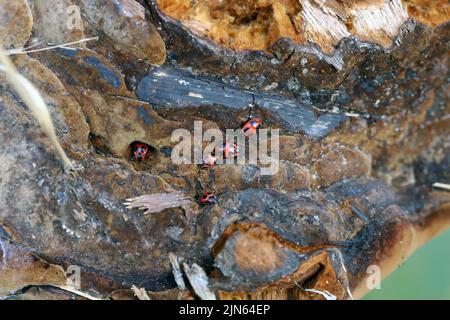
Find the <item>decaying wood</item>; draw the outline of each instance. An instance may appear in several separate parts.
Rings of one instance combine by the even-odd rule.
[[[0,293],[4,298],[29,299],[35,298],[190,299],[359,299],[369,290],[370,270],[378,267],[383,278],[398,267],[414,250],[450,227],[450,117],[448,70],[449,16],[448,1],[402,0],[199,1],[115,0],[103,6],[92,0],[58,0],[57,12],[64,16],[67,5],[78,4],[82,21],[80,29],[66,31],[65,18],[53,12],[46,1],[0,1],[0,39],[11,53],[63,43],[78,43],[77,48],[58,47],[10,56],[21,75],[33,82],[46,102],[55,125],[56,135],[71,161],[79,168],[75,177],[63,171],[48,139],[6,80],[0,83],[0,231],[1,254]],[[192,133],[194,121],[202,121],[203,129],[238,129],[251,116],[259,116],[265,129],[280,129],[279,171],[271,176],[262,176],[260,164],[219,165],[203,171],[195,164],[174,165],[171,158],[173,130],[183,128]],[[64,291],[66,278],[64,267],[79,265],[83,278],[79,293]],[[131,158],[130,146],[137,141],[149,145],[149,158],[139,163]],[[205,191],[214,191],[220,202],[214,206],[195,205],[195,199]],[[139,208],[160,214],[139,214]],[[98,40],[81,43],[77,41],[93,38]]]
[[[203,269],[198,265],[194,263],[192,266],[190,266],[184,262],[183,267],[185,272],[196,295],[200,297],[203,300],[217,300],[214,293],[209,287],[209,280],[207,275]]]
[[[210,119],[219,122],[223,128],[227,123],[230,127],[234,123],[239,122],[238,116],[249,112],[261,112],[267,114],[266,118],[271,118],[285,130],[293,133],[302,132],[314,138],[321,138],[349,118],[343,113],[321,112],[316,112],[309,106],[282,97],[254,92],[247,90],[241,90],[215,82],[209,81],[171,69],[162,67],[153,69],[140,83],[136,90],[139,99],[155,106],[162,106],[166,116],[177,116],[182,108],[184,115],[191,113],[207,113],[211,105],[217,108],[224,107],[223,112],[227,112],[229,108],[236,116],[229,115],[228,119],[223,119],[218,111],[209,112]]]

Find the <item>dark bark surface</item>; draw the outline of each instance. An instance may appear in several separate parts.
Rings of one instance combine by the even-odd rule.
[[[41,285],[65,286],[60,267],[75,265],[82,267],[81,291],[96,297],[131,298],[131,285],[147,289],[151,298],[193,298],[192,289],[179,294],[169,259],[171,251],[183,263],[200,265],[209,277],[209,289],[219,298],[323,299],[321,295],[303,289],[321,290],[342,299],[361,296],[366,290],[367,267],[378,265],[384,277],[402,263],[416,248],[450,225],[450,193],[431,187],[434,182],[450,183],[450,121],[448,57],[449,22],[431,26],[420,23],[411,16],[403,23],[390,48],[352,36],[340,41],[333,52],[325,54],[317,44],[297,44],[282,38],[269,51],[232,51],[196,34],[161,12],[154,2],[115,0],[105,8],[94,1],[68,1],[64,4],[79,4],[84,15],[81,37],[99,36],[98,41],[83,44],[75,50],[61,49],[11,56],[19,71],[39,88],[51,111],[61,142],[78,169],[73,173],[65,172],[45,135],[5,78],[0,73],[0,262],[0,297],[23,299],[40,297],[75,298],[72,294]],[[266,128],[280,129],[280,169],[274,176],[263,176],[259,165],[222,165],[206,171],[195,165],[175,165],[170,158],[172,130],[185,128],[192,132],[194,120],[203,120],[203,128],[238,129],[249,114],[260,116]],[[181,191],[192,201],[190,205],[146,215],[141,211],[124,207],[124,200],[146,194]],[[28,46],[50,34],[45,2],[33,0],[21,14],[35,19],[33,34],[19,34],[13,39],[0,35],[8,49],[22,46],[26,37]],[[144,164],[131,160],[130,145],[138,140],[151,146],[152,154]],[[204,191],[214,191],[220,200],[217,206],[199,206],[195,200]],[[50,264],[56,275],[40,282],[35,280],[43,263]],[[13,284],[5,280],[10,272],[25,276]],[[63,42],[73,41],[74,34],[60,34]],[[161,55],[167,51],[167,59],[161,66]]]

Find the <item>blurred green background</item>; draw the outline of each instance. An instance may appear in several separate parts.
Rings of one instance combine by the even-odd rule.
[[[434,239],[418,250],[398,269],[382,282],[381,289],[372,291],[364,297],[365,300],[374,299],[450,299],[450,230]]]

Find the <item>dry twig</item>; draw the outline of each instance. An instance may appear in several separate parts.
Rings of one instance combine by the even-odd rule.
[[[140,300],[151,300],[146,291],[145,288],[137,288],[134,284],[131,288],[133,291],[136,297]]]
[[[145,210],[144,214],[153,213],[159,212],[169,208],[174,208],[188,205],[191,201],[181,192],[173,192],[171,193],[158,193],[154,194],[144,195],[138,197],[127,199],[124,203],[127,209],[138,208],[142,210]]]
[[[0,70],[6,73],[10,82],[17,92],[23,101],[29,108],[43,130],[50,139],[53,146],[67,168],[73,170],[73,165],[60,144],[55,131],[47,105],[39,92],[33,84],[19,73],[5,52],[4,52],[2,44],[0,42]]]
[[[199,265],[195,263],[191,266],[185,263],[183,263],[184,270],[189,281],[193,289],[197,296],[204,300],[216,300],[216,297],[213,291],[209,287],[209,281],[207,276],[205,272]]]

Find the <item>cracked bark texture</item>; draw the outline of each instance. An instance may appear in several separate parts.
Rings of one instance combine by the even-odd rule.
[[[82,271],[81,291],[96,297],[133,298],[132,284],[146,289],[152,299],[192,299],[196,295],[191,290],[180,292],[176,285],[168,255],[172,252],[182,262],[201,265],[209,277],[209,288],[220,299],[324,299],[321,295],[303,289],[327,291],[340,299],[359,298],[366,292],[367,267],[380,265],[383,278],[401,264],[414,250],[450,226],[450,193],[432,188],[434,182],[450,183],[450,120],[448,59],[449,45],[448,4],[429,1],[325,1],[299,1],[300,27],[293,39],[266,34],[275,40],[261,50],[230,48],[206,32],[203,24],[180,21],[164,13],[158,1],[113,0],[103,3],[87,0],[57,0],[57,4],[36,0],[11,2],[0,0],[0,38],[8,50],[40,42],[71,42],[84,37],[99,36],[98,41],[85,43],[75,50],[66,48],[11,56],[21,73],[39,88],[51,111],[58,134],[67,153],[79,168],[75,176],[64,171],[50,144],[3,74],[0,74],[0,211],[0,296],[9,299],[67,299],[82,298],[59,288],[65,284],[60,268],[78,264]],[[203,120],[203,128],[238,128],[250,112],[262,119],[266,128],[280,128],[280,169],[274,176],[263,176],[259,165],[223,165],[204,171],[193,165],[175,165],[170,159],[172,130],[185,128],[192,132],[194,120]],[[124,206],[124,200],[146,194],[181,191],[190,199],[213,189],[219,197],[218,206],[173,208],[147,215]],[[344,25],[341,38],[319,28],[324,24],[309,17],[312,13],[328,16]],[[149,144],[152,154],[145,163],[132,162],[129,145],[137,140]],[[82,28],[66,31],[67,6],[75,4],[81,8]],[[373,10],[386,14],[386,24],[376,28],[363,18]],[[262,10],[275,10],[281,1],[265,1]],[[399,10],[390,15],[383,11],[392,6]],[[229,3],[255,3],[259,1],[233,1]]]

